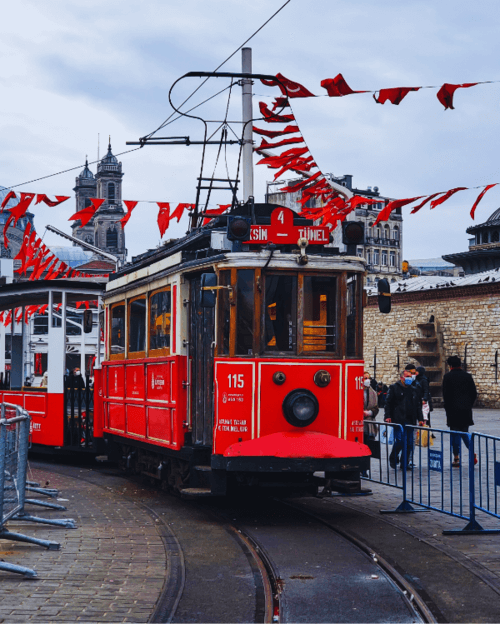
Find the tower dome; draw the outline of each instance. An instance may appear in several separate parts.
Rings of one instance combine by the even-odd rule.
[[[79,179],[83,179],[94,180],[94,176],[92,172],[90,170],[88,166],[88,159],[86,159],[85,166],[83,170],[81,172],[78,177]]]

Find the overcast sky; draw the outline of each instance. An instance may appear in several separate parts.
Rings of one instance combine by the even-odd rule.
[[[0,44],[0,185],[9,187],[80,165],[96,158],[100,134],[100,156],[104,154],[110,134],[114,153],[132,149],[124,144],[156,129],[171,113],[167,95],[173,82],[188,71],[212,71],[283,4],[284,0],[182,0],[35,1],[17,0],[4,6]],[[473,3],[447,0],[370,0],[292,0],[283,11],[252,40],[254,72],[281,74],[306,85],[315,94],[325,94],[319,83],[341,72],[354,90],[498,80],[500,8],[497,2],[480,0]],[[455,96],[455,110],[444,111],[433,88],[409,94],[399,106],[375,104],[370,94],[293,100],[295,114],[307,142],[322,171],[353,175],[355,187],[378,186],[382,195],[397,198],[425,195],[459,186],[474,187],[500,181],[498,153],[500,83],[459,90]],[[123,198],[144,201],[194,202],[200,159],[199,147],[152,146],[121,156],[124,171]],[[430,213],[427,206],[415,216],[404,212],[404,257],[429,258],[467,249],[469,210],[480,189],[460,193]],[[126,229],[129,257],[159,244],[156,220],[158,209],[154,203],[139,203]],[[74,197],[56,210],[39,204],[34,210],[37,230],[41,233],[48,222],[70,232],[68,217],[74,212]],[[55,195],[71,195],[78,170],[15,188]],[[160,131],[159,135],[201,137],[201,123],[181,120]],[[487,193],[476,214],[476,222],[481,223],[500,205],[500,186]],[[198,110],[212,120],[223,117],[228,93]],[[271,171],[262,166],[256,167],[256,200],[262,202]],[[228,84],[212,78],[192,99],[194,105]],[[254,112],[259,99],[268,102],[277,91],[256,83]],[[200,82],[195,80],[181,82],[173,96],[177,103]],[[240,117],[240,88],[233,89],[229,117]],[[226,64],[222,70],[241,71],[240,53]],[[165,238],[178,236],[186,231],[186,222],[169,229]],[[65,244],[63,240],[47,233],[44,241],[54,245]],[[214,148],[208,154],[207,172],[213,169]],[[212,203],[230,201],[227,195],[220,195]],[[234,164],[234,151],[228,155],[229,167]]]

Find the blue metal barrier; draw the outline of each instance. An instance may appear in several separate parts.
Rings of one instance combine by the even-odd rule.
[[[476,509],[500,520],[500,439],[484,434],[459,432],[407,425],[398,437],[407,442],[392,447],[392,455],[399,445],[401,456],[399,464],[390,466],[389,444],[385,444],[385,453],[381,451],[372,455],[372,460],[380,459],[379,469],[371,467],[369,475],[362,478],[385,485],[395,486],[399,475],[403,497],[401,504],[395,510],[381,510],[381,513],[409,513],[434,510],[469,522],[463,529],[442,531],[446,535],[462,534],[500,533],[500,529],[484,529],[476,519]],[[383,427],[403,427],[389,423],[381,424],[374,421],[369,423],[378,426],[378,441],[381,448],[384,443],[381,434]],[[459,461],[454,460],[458,453]],[[373,442],[370,447],[377,448]]]

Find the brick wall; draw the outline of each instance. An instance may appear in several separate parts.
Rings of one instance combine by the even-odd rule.
[[[401,368],[410,361],[407,354],[418,349],[412,338],[419,335],[416,324],[427,322],[433,314],[439,325],[442,333],[445,358],[456,353],[463,359],[465,348],[467,344],[467,370],[473,375],[479,394],[477,405],[500,409],[500,369],[499,382],[495,384],[495,368],[490,365],[494,363],[496,349],[500,349],[500,284],[496,282],[456,288],[431,289],[419,292],[392,294],[392,312],[387,315],[378,313],[377,297],[369,297],[367,306],[364,311],[364,357],[367,369],[373,372],[372,364],[375,346],[377,351],[377,379],[389,383],[395,382],[399,375],[395,366],[399,348]]]

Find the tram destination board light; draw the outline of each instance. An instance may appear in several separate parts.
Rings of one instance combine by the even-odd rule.
[[[228,240],[235,241],[244,241],[249,238],[251,221],[249,218],[237,217],[229,217],[228,220],[227,232],[227,236]]]
[[[346,251],[347,255],[356,256],[357,254],[357,246],[364,244],[364,225],[362,222],[354,221],[350,221],[342,223],[342,241],[345,246],[346,244]]]

